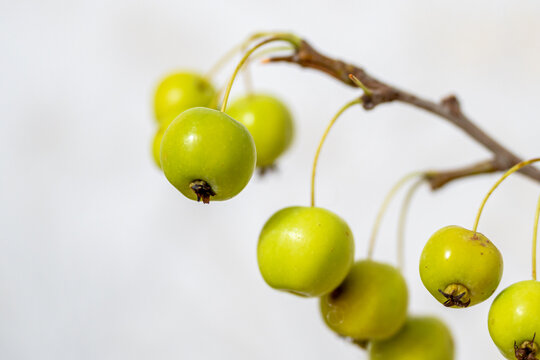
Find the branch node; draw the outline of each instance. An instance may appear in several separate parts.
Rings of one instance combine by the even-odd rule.
[[[460,103],[456,96],[452,94],[452,95],[447,96],[441,100],[441,105],[454,116],[457,117],[462,117],[463,115]]]

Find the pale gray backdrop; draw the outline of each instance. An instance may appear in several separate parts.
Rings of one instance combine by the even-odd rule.
[[[150,144],[154,129],[151,107],[152,93],[160,76],[174,69],[191,68],[203,71],[230,47],[255,30],[293,30],[324,51],[362,65],[381,78],[434,99],[457,91],[465,109],[486,130],[525,157],[540,155],[540,64],[540,2],[536,1],[284,1],[131,1],[127,0],[69,1],[4,1],[0,2],[0,355],[0,360],[91,359],[364,359],[362,352],[333,335],[321,322],[316,302],[270,290],[258,274],[255,252],[258,233],[265,220],[284,205],[308,204],[310,167],[317,141],[335,110],[358,93],[321,74],[289,65],[255,66],[253,75],[257,88],[280,94],[290,105],[298,124],[295,144],[279,164],[279,171],[263,179],[255,178],[235,200],[205,206],[187,200],[171,187],[151,161]],[[489,153],[444,121],[401,104],[390,104],[369,113],[350,109],[331,133],[320,160],[317,201],[347,219],[356,237],[357,257],[363,257],[376,208],[396,178],[412,170],[458,166],[489,157]],[[492,175],[455,183],[434,195],[423,188],[414,201],[409,219],[406,275],[410,286],[411,313],[436,314],[448,322],[456,338],[458,360],[501,358],[487,333],[486,318],[491,301],[462,311],[444,309],[422,288],[416,267],[423,244],[437,228],[451,223],[471,227],[479,202],[497,176]],[[491,238],[505,255],[505,272],[500,288],[530,276],[529,251],[538,185],[517,175],[506,182],[488,203],[479,229]],[[397,208],[395,204],[382,227],[376,258],[393,263]],[[241,81],[234,88],[235,95],[244,90]],[[347,190],[334,184],[349,184]]]

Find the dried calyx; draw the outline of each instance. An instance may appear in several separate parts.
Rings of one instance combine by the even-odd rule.
[[[210,198],[211,196],[215,196],[216,194],[211,187],[206,181],[202,180],[195,180],[190,183],[190,188],[193,190],[197,197],[197,201],[200,201],[202,199],[203,203],[207,204],[210,202]]]
[[[443,290],[439,289],[439,291],[447,300],[442,304],[447,307],[454,307],[465,308],[469,306],[471,302],[469,290],[464,286],[460,284],[450,284]]]
[[[525,341],[518,346],[516,342],[514,342],[515,355],[518,360],[540,360],[540,355],[539,346],[535,342],[536,333],[534,334],[531,340]]]
[[[361,349],[366,350],[368,349],[369,344],[369,340],[361,340],[349,338],[349,341],[354,344],[360,347]]]
[[[257,168],[258,172],[259,175],[262,176],[266,175],[268,173],[277,171],[277,167],[275,164],[259,167]]]

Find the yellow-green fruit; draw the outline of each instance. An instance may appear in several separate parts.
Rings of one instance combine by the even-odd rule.
[[[528,280],[516,283],[508,287],[499,294],[494,300],[489,312],[488,319],[488,327],[491,338],[504,356],[508,359],[516,359],[525,360],[540,359],[540,281]],[[513,346],[517,345],[517,349]]]
[[[165,126],[174,120],[179,114],[188,109],[195,107],[208,107],[212,102],[216,93],[211,83],[204,76],[191,72],[177,72],[169,75],[162,80],[158,86],[154,98],[154,109],[156,118],[159,123]]]
[[[503,261],[502,256],[494,244],[482,234],[457,226],[447,226],[434,233],[425,245],[421,257],[419,267],[421,279],[425,287],[438,301],[449,307],[465,307],[474,305],[487,299],[494,293],[501,279],[503,270]]]
[[[264,279],[271,287],[298,295],[309,297],[321,296],[335,289],[343,280],[347,274],[352,264],[354,256],[354,242],[351,230],[348,226],[340,217],[328,210],[316,207],[300,207],[296,206],[283,209],[275,213],[265,224],[260,234],[257,251],[259,268]]]
[[[199,107],[186,110],[171,123],[165,132],[161,143],[160,158],[163,171],[169,182],[188,198],[195,200],[201,198],[205,202],[211,200],[227,200],[238,194],[248,183],[255,169],[256,153],[254,142],[248,130],[241,124],[222,112],[212,109]]]
[[[160,168],[161,168],[160,154],[161,143],[163,135],[166,129],[166,127],[160,126],[156,132],[153,139],[152,146],[152,152],[154,161],[156,165]]]
[[[406,320],[408,301],[408,292],[406,283],[400,272],[395,268],[389,265],[369,260],[363,260],[355,263],[342,284],[332,292],[320,298],[320,307],[323,319],[330,328],[340,335],[361,341],[367,341],[385,339],[395,334],[402,326]]]
[[[273,165],[276,159],[288,148],[292,141],[293,137],[293,121],[289,111],[283,102],[273,96],[261,94],[251,94],[235,100],[228,108],[226,112],[238,121],[244,124],[253,136],[256,145],[257,153],[257,167],[263,167]]]
[[[402,328],[393,336],[385,340],[379,340],[371,342],[369,351],[370,355],[370,360],[454,360],[454,343],[451,333],[445,324],[437,318],[431,317],[409,317]]]

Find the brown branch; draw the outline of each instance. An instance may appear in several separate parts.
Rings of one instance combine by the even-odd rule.
[[[428,182],[433,190],[439,189],[451,181],[465,177],[482,174],[492,173],[498,171],[497,165],[494,160],[489,160],[482,162],[454,170],[440,171],[428,172],[425,177]]]
[[[456,96],[451,95],[437,102],[424,99],[374,78],[361,68],[326,56],[320,53],[303,39],[295,53],[289,56],[269,58],[267,62],[287,62],[296,64],[302,67],[315,69],[323,72],[352,87],[357,87],[349,77],[351,73],[362,82],[371,91],[371,95],[362,95],[363,106],[366,110],[370,110],[381,104],[394,101],[402,102],[420,108],[437,115],[461,129],[477,142],[481,144],[493,154],[493,159],[455,170],[430,172],[427,178],[434,190],[442,187],[451,181],[474,175],[506,170],[521,161],[519,157],[491,137],[478,127],[462,112],[460,104]],[[540,170],[531,166],[521,169],[521,173],[540,183]]]

